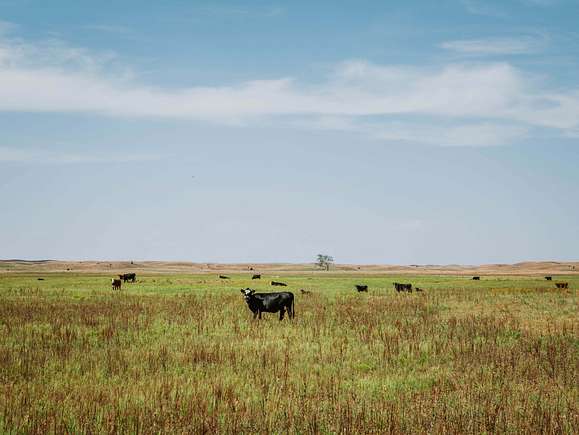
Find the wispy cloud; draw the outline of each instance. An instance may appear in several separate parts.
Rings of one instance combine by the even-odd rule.
[[[16,25],[10,22],[6,21],[0,20],[0,36],[7,34],[10,32],[14,31],[17,27]]]
[[[94,31],[104,33],[119,35],[130,37],[136,36],[134,30],[129,27],[120,25],[104,24],[90,24],[82,27],[86,30]]]
[[[560,130],[561,134],[579,129],[579,89],[551,90],[512,65],[502,62],[448,64],[437,68],[425,68],[410,66],[377,65],[364,61],[351,61],[338,64],[326,79],[314,85],[300,82],[288,76],[272,80],[256,80],[228,86],[204,86],[175,89],[156,88],[142,85],[130,74],[112,76],[107,72],[119,62],[115,56],[94,56],[86,50],[69,47],[59,41],[32,45],[4,38],[0,43],[0,111],[23,112],[84,112],[116,117],[151,117],[204,120],[209,122],[242,125],[283,122],[289,118],[306,120],[302,125],[335,130],[346,129],[384,141],[452,145],[492,145],[510,143],[524,137],[531,128],[545,127]]]
[[[560,2],[557,0],[519,0],[523,3],[528,5],[539,6],[543,7],[552,6]]]
[[[113,163],[146,161],[157,160],[160,158],[158,155],[137,153],[130,154],[112,153],[103,153],[99,154],[91,153],[76,153],[54,152],[38,149],[25,149],[13,147],[6,147],[0,146],[0,162],[27,163],[71,164],[80,163]]]
[[[210,6],[199,8],[198,11],[205,14],[215,16],[262,17],[273,17],[281,15],[285,13],[285,8],[276,5],[260,8],[245,6],[240,6],[223,4],[219,5],[215,4]]]
[[[546,44],[546,39],[541,39],[534,37],[521,37],[517,38],[495,38],[473,39],[446,41],[439,46],[445,49],[464,54],[471,55],[511,55],[535,53],[543,49]]]
[[[463,5],[467,12],[471,14],[476,15],[495,17],[503,17],[507,15],[504,9],[496,5],[492,5],[486,2],[479,0],[461,0],[461,4]]]

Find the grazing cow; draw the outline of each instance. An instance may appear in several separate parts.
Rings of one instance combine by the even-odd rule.
[[[255,274],[252,276],[252,280],[259,279],[261,279],[261,274]]]
[[[422,288],[416,287],[415,290],[417,292],[423,292],[424,290]]]
[[[126,273],[124,274],[120,274],[119,277],[124,282],[136,282],[136,274],[134,273]]]
[[[45,279],[43,278],[37,278],[38,281],[42,281]]]
[[[552,280],[552,277],[550,276],[545,276],[545,280],[550,281]]]
[[[274,286],[287,286],[287,284],[282,282],[271,281],[271,285]]]
[[[247,288],[240,290],[250,310],[252,311],[254,320],[257,316],[260,320],[262,312],[268,312],[272,313],[279,312],[279,320],[282,321],[286,310],[290,319],[295,318],[294,297],[293,293],[289,292],[256,293],[252,289]]]
[[[311,295],[312,293],[312,292],[307,290],[301,289],[300,290],[301,294],[304,295]]]
[[[112,289],[115,290],[120,290],[121,288],[121,283],[122,283],[121,279],[112,278],[111,281],[112,285]]]
[[[231,279],[227,276],[223,275],[219,275],[219,278],[222,279]]]
[[[480,277],[479,276],[475,276],[471,279],[474,280],[478,280],[476,281],[480,280]]]
[[[557,286],[555,287],[562,289],[567,289],[568,287],[568,283],[566,282],[558,282],[554,284]]]
[[[399,283],[395,282],[394,284],[393,282],[396,291],[399,292],[403,292],[405,291],[412,292],[412,284],[407,284]]]
[[[362,285],[356,284],[355,287],[358,292],[368,292],[368,286],[366,285]]]

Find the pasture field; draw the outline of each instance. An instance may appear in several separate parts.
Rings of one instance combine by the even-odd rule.
[[[560,289],[538,277],[483,276],[480,282],[454,276],[347,275],[321,272],[297,275],[264,275],[260,282],[245,274],[234,274],[230,280],[219,280],[216,275],[138,275],[138,282],[113,293],[108,274],[0,274],[0,433],[476,433],[577,433],[579,428],[579,276],[555,277],[554,281],[569,281],[569,289]],[[291,290],[295,295],[296,319],[279,322],[276,314],[264,314],[264,320],[253,320],[239,290],[247,286],[262,291]],[[422,293],[395,293],[392,282],[409,282],[426,290]],[[369,293],[358,293],[353,290],[354,284],[368,284]],[[287,288],[269,287],[270,279],[289,283]],[[312,291],[312,295],[300,295],[300,287]]]

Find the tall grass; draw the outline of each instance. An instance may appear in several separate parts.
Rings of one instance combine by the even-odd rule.
[[[107,288],[110,281],[100,276],[53,276],[40,283],[31,276],[0,278],[0,432],[25,433],[162,433],[287,433],[425,433],[576,433],[579,423],[579,327],[576,290],[554,291],[537,280],[489,281],[475,285],[458,279],[430,277],[404,278],[428,289],[424,294],[398,294],[390,287],[394,277],[369,278],[370,294],[355,294],[351,285],[361,279],[341,276],[284,277],[296,295],[296,319],[278,322],[276,314],[254,321],[238,290],[247,285],[247,278],[239,276],[225,284],[209,276],[150,276],[116,294]],[[301,287],[313,290],[312,296],[302,296],[296,290]],[[267,283],[253,283],[263,290]]]

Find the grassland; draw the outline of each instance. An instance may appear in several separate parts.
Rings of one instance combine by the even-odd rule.
[[[237,274],[225,282],[212,275],[145,275],[119,292],[110,291],[110,277],[102,274],[46,273],[40,282],[37,274],[0,274],[0,432],[7,433],[410,433],[576,433],[579,426],[579,341],[578,276],[556,277],[571,284],[569,290],[560,290],[538,277],[485,277],[479,282],[455,276],[369,276],[323,273],[275,276],[296,293],[296,319],[279,322],[274,314],[265,314],[262,321],[254,321],[238,290],[246,286],[271,292],[266,275],[261,282],[250,280],[247,274]],[[423,294],[398,294],[391,288],[394,281],[410,282],[427,290]],[[354,293],[354,283],[369,284],[369,294]],[[301,296],[299,287],[313,291],[312,296]]]

